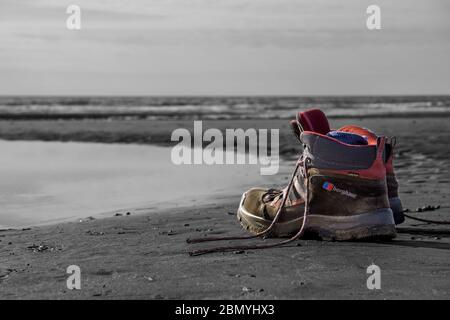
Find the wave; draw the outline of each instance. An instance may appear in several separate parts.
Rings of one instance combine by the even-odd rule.
[[[126,119],[143,118],[155,120],[164,119],[241,119],[291,118],[296,111],[319,107],[332,117],[394,116],[450,114],[450,96],[400,96],[378,97],[371,97],[0,97],[0,118],[7,119],[32,119],[97,118],[121,118]]]

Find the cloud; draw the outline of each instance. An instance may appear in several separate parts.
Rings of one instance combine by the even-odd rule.
[[[165,94],[192,93],[219,94],[223,91],[240,93],[316,93],[320,92],[363,93],[381,81],[387,82],[382,91],[444,90],[450,76],[445,74],[450,62],[445,57],[438,67],[434,62],[437,57],[448,55],[450,48],[448,38],[450,23],[446,16],[447,0],[420,1],[416,0],[378,1],[382,9],[382,31],[369,32],[365,26],[367,1],[354,0],[342,2],[330,0],[151,0],[75,0],[71,1],[51,0],[1,0],[0,8],[0,94],[40,92],[62,93],[94,93],[98,91],[116,93]],[[82,8],[82,31],[70,31],[65,28],[66,6],[74,2]],[[420,87],[411,77],[421,77],[419,72],[434,73],[439,80]],[[24,80],[25,76],[39,79],[40,83]],[[417,74],[411,75],[411,70],[417,70]],[[324,83],[334,87],[325,88]]]

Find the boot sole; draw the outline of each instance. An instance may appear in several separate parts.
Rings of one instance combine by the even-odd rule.
[[[388,208],[385,208],[361,214],[350,216],[331,216],[310,214],[307,218],[305,233],[324,240],[334,241],[341,241],[367,239],[393,239],[396,235],[396,230],[392,210]],[[243,228],[254,234],[264,231],[269,227],[271,221],[258,216],[254,215],[247,211],[242,206],[238,209],[237,216]],[[271,237],[286,237],[291,236],[299,230],[303,221],[303,216],[299,218],[284,222],[277,223],[274,227],[271,233]]]
[[[403,209],[401,201],[398,197],[393,197],[395,198],[389,198],[390,208],[392,209],[395,223],[397,225],[402,223],[406,220],[405,219],[403,212]]]

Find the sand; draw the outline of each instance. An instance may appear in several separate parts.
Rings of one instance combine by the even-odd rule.
[[[215,245],[211,244],[188,245],[185,238],[213,234],[244,234],[234,215],[242,190],[234,190],[232,195],[213,199],[209,203],[190,207],[177,207],[175,203],[171,210],[157,211],[151,209],[132,211],[130,215],[99,219],[84,219],[80,221],[22,230],[0,230],[0,298],[5,299],[280,299],[366,298],[383,299],[449,299],[450,292],[450,226],[432,225],[410,220],[398,227],[398,238],[388,242],[328,242],[313,240],[301,240],[289,247],[231,253],[221,253],[192,257],[187,254],[189,249]],[[450,220],[449,199],[450,172],[448,162],[450,129],[445,118],[396,118],[366,119],[341,119],[333,121],[334,128],[346,123],[359,124],[398,138],[396,167],[400,184],[400,195],[406,208],[413,210],[424,205],[441,205],[439,210],[411,214],[419,217]],[[193,126],[191,121],[156,122],[140,121],[27,121],[0,121],[0,139],[38,139],[47,140],[157,143],[167,146],[172,128]],[[243,120],[239,121],[206,121],[204,127],[258,127],[281,128],[281,149],[288,164],[300,148],[290,133],[285,120],[253,122]],[[69,265],[77,265],[81,268],[82,290],[68,290],[66,286],[66,270]],[[374,262],[381,268],[381,290],[369,290],[366,286],[367,277],[366,268]],[[286,176],[279,176],[279,186],[286,182]],[[279,241],[269,238],[266,242]]]

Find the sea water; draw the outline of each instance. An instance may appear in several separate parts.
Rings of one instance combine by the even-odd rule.
[[[258,165],[174,165],[171,160],[171,148],[154,146],[64,142],[48,142],[0,141],[0,227],[5,228],[46,224],[95,216],[112,216],[116,212],[126,212],[127,208],[145,208],[154,209],[205,203],[211,203],[215,198],[230,195],[236,195],[236,207],[239,201],[239,194],[252,185],[266,185],[272,177],[262,177]]]

